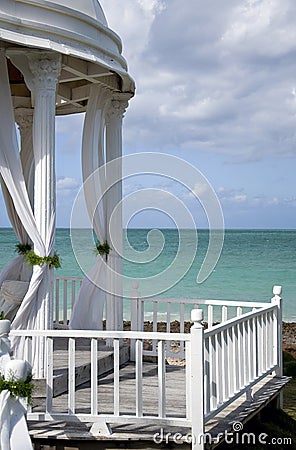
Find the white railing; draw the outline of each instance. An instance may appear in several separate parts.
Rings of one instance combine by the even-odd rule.
[[[201,309],[193,309],[191,317],[193,324],[189,333],[173,333],[129,331],[83,331],[83,337],[90,339],[91,369],[89,413],[77,411],[75,403],[75,373],[76,341],[82,334],[80,330],[24,331],[11,331],[12,336],[25,336],[25,353],[30,363],[30,351],[32,340],[44,337],[47,348],[46,403],[43,409],[39,406],[38,412],[32,411],[28,413],[28,420],[47,420],[82,421],[98,423],[117,422],[137,423],[191,427],[191,433],[195,437],[192,449],[200,450],[204,448],[203,441],[199,438],[203,436],[205,424],[240,396],[244,394],[248,395],[255,384],[274,372],[280,377],[282,373],[281,322],[282,322],[280,288],[275,286],[273,300],[256,310],[246,313],[205,330],[202,324],[203,314]],[[186,385],[183,393],[178,391],[176,402],[179,397],[187,399],[183,414],[169,414],[167,410],[166,360],[172,341],[182,342],[184,346]],[[98,412],[98,404],[103,401],[102,394],[98,398],[98,367],[97,363],[98,353],[98,342],[101,338],[112,343],[114,355],[113,376],[113,405],[111,412],[104,414]],[[53,348],[54,341],[61,338],[68,339],[68,402],[65,410],[57,410],[53,397],[53,376],[54,372],[53,357],[54,353]],[[135,368],[134,385],[135,407],[131,413],[122,413],[124,406],[121,401],[120,388],[120,345],[128,341],[134,343],[134,352]],[[157,413],[146,411],[143,393],[143,344],[147,339],[156,342],[157,352],[156,362],[158,386],[156,395]]]
[[[173,331],[180,333],[188,332],[191,325],[190,318],[191,309],[202,309],[204,316],[204,320],[206,327],[210,329],[218,323],[223,323],[232,318],[238,317],[245,313],[257,310],[267,305],[269,303],[249,301],[217,300],[191,299],[161,298],[163,297],[143,298],[140,296],[138,283],[134,282],[132,287],[130,299],[124,297],[124,319],[130,322],[132,331],[151,331],[155,332],[160,331],[169,333]],[[82,278],[68,277],[56,277],[54,313],[54,328],[59,328],[66,329],[77,294],[82,282]],[[185,352],[185,344],[181,341],[177,341],[172,343],[167,350],[167,356],[175,358],[184,358]],[[155,357],[157,356],[157,341],[146,338],[145,345],[144,355]],[[134,360],[134,353],[135,351],[134,342],[131,343],[131,360]]]
[[[76,277],[65,277],[57,276],[55,280],[53,317],[54,327],[57,328],[67,328],[68,322],[70,318],[73,307],[75,302],[76,296],[80,288],[82,282],[82,278]]]
[[[144,331],[144,323],[153,322],[153,332],[157,331],[157,323],[162,322],[166,324],[166,332],[170,332],[173,320],[180,322],[180,333],[186,332],[185,322],[190,322],[191,308],[201,308],[204,313],[204,320],[209,328],[218,323],[222,323],[231,318],[239,316],[246,312],[266,306],[264,302],[217,300],[164,298],[160,297],[146,298],[142,298],[138,288],[138,284],[134,281],[131,293],[130,298],[124,298],[124,319],[131,322],[131,329],[134,331]],[[67,324],[71,314],[77,293],[82,283],[82,279],[77,277],[63,277],[56,277],[54,302],[54,322],[55,328],[67,328]]]
[[[56,420],[92,422],[98,422],[103,420],[107,422],[143,422],[147,423],[152,420],[164,424],[180,426],[190,426],[190,422],[186,416],[186,407],[183,415],[174,416],[166,411],[166,366],[165,362],[166,354],[166,347],[170,341],[177,339],[186,342],[190,341],[190,334],[156,333],[112,331],[91,331],[83,330],[83,340],[89,339],[90,343],[91,385],[91,396],[88,408],[90,412],[81,414],[77,412],[75,402],[75,363],[79,356],[76,350],[76,340],[82,336],[81,330],[53,330],[43,331],[30,330],[26,331],[12,331],[11,335],[25,337],[25,352],[26,358],[31,365],[31,349],[34,345],[33,340],[40,337],[45,339],[47,351],[46,400],[43,411],[39,404],[38,412],[28,411],[28,420],[43,420],[47,421]],[[121,404],[119,387],[120,351],[120,343],[124,340],[126,345],[130,339],[136,341],[135,366],[135,410],[130,414],[121,415],[122,410],[126,405]],[[102,399],[102,393],[98,398],[98,387],[100,383],[98,379],[98,343],[101,340],[112,342],[113,358],[113,406],[113,413],[105,414],[98,414],[98,405]],[[156,414],[146,413],[143,392],[143,342],[148,338],[158,340],[157,374],[158,387],[155,399],[158,404]],[[59,339],[68,340],[68,386],[66,411],[62,413],[55,411],[53,392],[54,364],[53,365],[54,345]],[[83,406],[85,409],[85,400]]]
[[[210,329],[217,324],[223,324],[231,318],[239,317],[248,312],[254,311],[265,307],[269,303],[257,302],[246,302],[240,301],[218,300],[186,299],[161,298],[145,299],[139,297],[131,299],[131,329],[135,331],[143,331],[146,325],[150,323],[154,332],[158,331],[158,327],[165,324],[165,332],[172,332],[172,326],[178,327],[180,333],[188,332],[188,328],[190,325],[190,316],[187,309],[201,309],[203,312],[205,326]],[[184,343],[178,341],[177,352],[176,345],[170,353],[170,357],[175,357],[184,358],[184,352],[185,350]],[[145,351],[145,354],[156,356],[157,350],[156,341],[152,341],[151,348]]]
[[[204,402],[205,419],[209,420],[233,401],[244,393],[249,393],[252,386],[275,370],[280,375],[281,361],[281,339],[279,334],[281,318],[279,299],[275,298],[271,304],[257,311],[248,313],[204,331]]]

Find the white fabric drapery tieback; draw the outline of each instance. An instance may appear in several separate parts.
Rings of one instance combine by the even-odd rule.
[[[9,390],[4,388],[0,393],[0,450],[33,450],[28,430],[25,416],[27,409],[27,400],[22,397],[14,397]],[[0,320],[0,375],[6,381],[12,379],[15,383],[19,380],[27,380],[28,374],[31,370],[27,362],[23,361],[11,360],[10,355],[11,348],[9,339],[10,323],[8,320]]]
[[[0,334],[0,375],[5,373],[4,372],[6,364],[10,361],[10,342],[8,338],[6,333],[2,333],[4,334]]]
[[[33,450],[32,444],[29,435],[25,417],[27,407],[25,398],[13,397],[8,390],[3,390],[0,394],[0,422],[1,426],[0,431],[0,450]]]

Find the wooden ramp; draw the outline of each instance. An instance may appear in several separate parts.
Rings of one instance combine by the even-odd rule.
[[[189,428],[164,427],[139,424],[110,423],[112,434],[108,436],[94,436],[91,431],[91,425],[79,422],[70,424],[63,422],[28,422],[29,428],[36,449],[50,448],[58,450],[66,449],[83,449],[118,448],[120,442],[128,448],[152,448],[161,448],[161,444],[179,447],[180,443],[174,443],[174,436],[176,432],[182,436],[183,442],[182,448],[191,448],[191,444],[187,443],[190,432]],[[233,431],[233,424],[239,422],[243,425],[248,421],[270,402],[276,398],[290,378],[284,377],[278,378],[270,376],[257,384],[253,391],[253,400],[247,400],[244,394],[213,419],[206,424],[206,432],[211,434],[212,443],[206,447],[211,448],[217,445],[216,439],[219,434]],[[167,393],[166,397],[167,409],[167,415],[185,417],[186,411],[185,397],[181,393],[185,393],[185,368],[171,365],[167,365],[166,378]],[[130,414],[136,412],[135,381],[135,364],[128,363],[120,369],[120,414]],[[143,408],[146,414],[157,416],[158,394],[157,366],[152,363],[143,363]],[[114,382],[112,373],[100,374],[98,385],[99,394],[98,409],[99,413],[110,414],[113,410],[113,392]],[[90,395],[90,385],[88,381],[76,389],[76,413],[89,413]],[[67,394],[62,394],[53,399],[53,411],[67,412]]]

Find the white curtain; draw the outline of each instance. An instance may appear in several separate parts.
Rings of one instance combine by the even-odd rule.
[[[106,179],[106,174],[104,168],[106,162],[105,155],[104,133],[105,129],[105,116],[108,105],[108,91],[96,86],[92,86],[87,108],[84,125],[82,147],[82,168],[84,187],[84,194],[89,216],[94,230],[100,243],[107,242],[107,225],[106,196],[101,194],[105,193]],[[69,325],[70,329],[88,329],[97,330],[102,329],[103,312],[106,299],[106,264],[105,255],[98,255],[94,266],[88,275],[84,279],[76,300],[74,306]],[[100,177],[92,175],[100,167]],[[97,204],[99,198],[101,201]]]
[[[0,287],[4,280],[16,280],[29,281],[32,275],[32,271],[27,262],[24,262],[24,255],[19,255],[5,265],[0,274]],[[11,195],[1,176],[0,178],[1,186],[7,212],[14,231],[20,243],[25,244],[30,241],[27,233],[17,214]],[[22,169],[27,188],[28,189],[30,183],[30,175],[34,160],[32,141],[32,137],[28,139],[31,142],[26,142],[27,146],[22,144],[20,154]]]
[[[42,256],[50,255],[52,253],[54,241],[55,218],[53,214],[51,219],[48,242],[44,242],[40,236],[32,210],[23,174],[15,127],[15,122],[11,97],[7,69],[7,64],[4,51],[0,51],[0,115],[1,119],[0,124],[0,173],[12,199],[17,214],[37,253]],[[42,266],[34,266],[33,272],[28,291],[22,303],[12,324],[12,329],[32,329],[36,328],[36,319],[40,305],[38,301],[38,291],[46,270],[49,270],[47,265]],[[23,347],[20,343],[19,339],[14,338],[12,344],[15,357],[23,359]]]

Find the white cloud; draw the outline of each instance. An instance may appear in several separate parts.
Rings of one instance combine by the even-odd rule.
[[[199,198],[205,196],[203,195],[207,193],[210,191],[210,187],[208,183],[204,182],[200,182],[195,184],[192,190],[192,192],[190,192],[190,196]]]
[[[245,202],[247,199],[247,195],[243,194],[245,195],[234,195],[236,196],[232,197],[232,201],[240,203]]]
[[[58,195],[63,196],[72,196],[76,195],[81,184],[80,185],[80,180],[76,179],[77,178],[66,177],[62,177],[57,180],[57,189]]]
[[[285,156],[295,155],[295,119],[296,115],[295,84],[296,61],[294,55],[296,47],[296,31],[295,26],[296,4],[291,0],[219,0],[219,9],[215,0],[200,1],[197,9],[195,0],[187,0],[181,8],[179,0],[145,1],[126,0],[124,4],[118,0],[102,0],[102,4],[111,25],[122,38],[131,73],[135,77],[137,88],[136,97],[131,100],[125,121],[125,142],[130,151],[150,148],[168,151],[177,150],[208,151],[237,156],[243,161],[261,159],[271,154]]]

